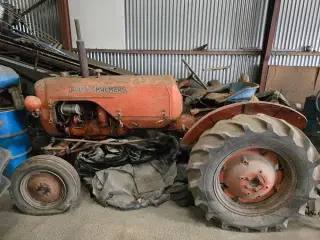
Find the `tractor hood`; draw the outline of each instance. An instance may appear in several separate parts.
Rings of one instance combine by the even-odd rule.
[[[96,103],[115,119],[120,120],[126,128],[162,128],[168,125],[182,114],[182,97],[174,79],[172,76],[141,76],[123,75],[121,76],[107,76],[83,78],[77,77],[66,77],[48,78],[38,81],[35,85],[35,92],[41,103],[41,121],[49,134],[54,135],[55,131],[48,123],[54,114],[52,111],[52,106],[59,102],[78,101],[88,101]]]

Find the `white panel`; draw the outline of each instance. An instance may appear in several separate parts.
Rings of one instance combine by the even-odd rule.
[[[125,30],[124,7],[124,0],[69,0],[69,6],[71,30],[73,43],[73,47],[76,47],[76,36],[74,19],[78,18],[80,21],[82,37],[85,42],[86,48],[115,49],[125,49]]]

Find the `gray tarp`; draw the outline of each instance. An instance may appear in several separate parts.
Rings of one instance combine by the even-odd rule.
[[[6,189],[10,186],[10,182],[9,179],[2,175],[4,170],[8,163],[11,157],[11,152],[5,149],[1,148],[0,149],[0,197]]]
[[[91,181],[92,191],[98,201],[103,205],[108,205],[125,210],[134,209],[150,206],[157,206],[170,199],[170,195],[164,193],[165,189],[173,184],[177,174],[177,168],[175,162],[168,164],[167,161],[153,160],[152,161],[136,165],[129,164],[119,167],[108,168],[97,172]]]

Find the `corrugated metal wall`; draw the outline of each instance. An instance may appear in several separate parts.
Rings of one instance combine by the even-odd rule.
[[[208,49],[236,50],[261,48],[265,23],[267,1],[262,0],[165,0],[125,0],[126,42],[126,50],[189,50],[208,43]],[[226,55],[181,55],[175,54],[169,55],[151,54],[134,54],[120,53],[116,54],[91,52],[89,57],[142,74],[170,74],[177,78],[186,77],[187,73],[182,63],[182,59],[186,60],[204,82],[214,79],[217,79],[224,83],[237,81],[241,73],[247,73],[252,79],[256,77],[260,60],[260,56]],[[201,69],[211,67],[223,67],[232,66],[228,70],[209,72]]]
[[[260,60],[260,56],[234,55],[223,56],[217,55],[179,55],[141,54],[106,53],[98,52],[88,52],[88,57],[120,67],[140,74],[155,75],[169,74],[177,78],[187,77],[188,73],[182,61],[185,60],[193,69],[200,78],[205,82],[216,79],[220,80],[223,83],[227,83],[237,81],[241,73],[247,73],[251,78],[255,78],[259,67]],[[203,68],[208,68],[214,66],[232,66],[228,69],[219,71],[204,71]]]
[[[125,5],[126,39],[126,50],[190,50],[207,43],[209,49],[237,50],[255,48],[261,48],[265,23],[268,0],[124,0]],[[217,78],[223,82],[235,81],[239,72],[247,72],[253,80],[256,75],[260,57],[250,56],[234,56],[170,55],[121,54],[98,53],[90,55],[95,58],[120,67],[124,67],[139,74],[172,74],[178,77],[184,76],[183,69],[175,69],[181,67],[181,59],[185,59],[194,65],[197,73],[206,81]],[[281,6],[279,20],[273,45],[274,50],[299,51],[305,46],[311,45],[316,51],[320,51],[320,0],[281,0]],[[32,26],[38,27],[56,39],[61,40],[56,0],[49,0],[27,15],[26,20]],[[287,66],[320,66],[320,56],[294,56],[272,55],[269,64]],[[7,0],[12,4],[23,10],[29,7],[39,0]],[[224,72],[219,71],[212,73],[202,72],[201,68],[209,67],[225,66],[226,62],[234,67]],[[20,30],[29,31],[24,26],[20,26]],[[250,61],[253,65],[251,67],[247,66]]]
[[[304,46],[310,45],[314,47],[315,49],[320,50],[320,39],[319,35],[320,29],[320,0],[307,0],[303,1],[299,0],[282,0],[281,4],[279,20],[273,45],[274,49],[285,50],[296,50],[300,51]]]
[[[209,49],[234,49],[261,48],[265,22],[267,1],[263,0],[151,0],[125,0],[126,32],[126,39],[127,49],[160,50],[190,50],[207,43]]]
[[[281,4],[279,20],[273,45],[274,50],[301,51],[306,46],[312,46],[316,51],[320,51],[320,39],[319,35],[320,31],[320,0],[307,0],[303,1],[299,0],[282,0]],[[275,56],[270,59],[270,65],[295,66],[319,66],[320,56]]]
[[[58,11],[56,3],[56,0],[48,0],[37,8],[32,11],[25,16],[24,19],[27,23],[29,27],[27,27],[21,24],[19,25],[18,29],[25,32],[29,33],[31,32],[37,34],[37,36],[47,38],[51,37],[57,40],[61,41],[61,37],[60,32]],[[39,1],[40,0],[8,0],[8,4],[9,3],[19,8],[22,12]],[[4,0],[0,0],[0,1],[4,2]]]

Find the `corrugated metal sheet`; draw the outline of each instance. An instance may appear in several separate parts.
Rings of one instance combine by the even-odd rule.
[[[235,82],[239,78],[241,73],[245,73],[249,75],[251,79],[255,79],[259,68],[260,56],[234,55],[221,56],[219,55],[171,55],[149,54],[133,54],[113,53],[89,52],[88,57],[119,67],[135,72],[138,74],[151,75],[172,75],[177,78],[187,77],[188,73],[182,62],[183,59],[189,64],[200,78],[202,80],[206,82],[210,80],[216,79],[223,83]],[[231,65],[231,69],[216,71],[203,71],[203,68],[228,66]]]
[[[320,0],[282,0],[281,4],[279,20],[273,45],[274,49],[287,50],[301,50],[302,47],[309,45],[315,47],[313,48],[320,52],[320,39],[319,35],[320,29]]]
[[[131,50],[135,49],[154,50],[189,50],[208,43],[208,49],[231,49],[254,48],[261,48],[265,22],[268,0],[151,0],[125,0],[126,40],[126,47]]]
[[[48,0],[37,8],[32,11],[25,16],[24,19],[27,23],[28,27],[21,24],[18,27],[19,30],[29,33],[33,33],[40,37],[47,38],[51,37],[57,40],[61,40],[60,31],[58,11],[57,7],[56,0]],[[8,0],[9,3],[19,8],[22,12],[39,1],[40,0]]]
[[[300,56],[282,55],[274,55],[270,57],[269,65],[288,66],[320,66],[320,56]]]

